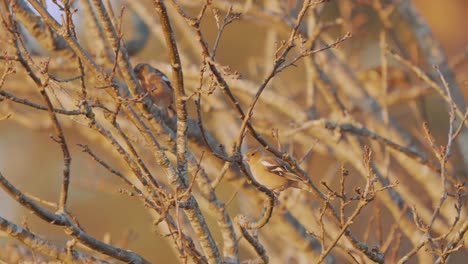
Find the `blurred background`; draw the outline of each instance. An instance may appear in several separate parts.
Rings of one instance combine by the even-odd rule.
[[[102,145],[99,138],[94,135],[84,136],[80,133],[74,133],[73,124],[65,131],[72,153],[72,176],[70,205],[69,210],[80,219],[80,223],[88,232],[105,241],[109,241],[118,246],[126,247],[144,256],[154,263],[173,263],[178,262],[166,239],[155,232],[151,237],[146,234],[152,226],[152,220],[142,208],[141,202],[117,193],[118,188],[123,187],[120,182],[85,155],[75,144]],[[29,109],[23,106],[15,106],[15,113],[8,119],[0,120],[0,170],[4,176],[25,192],[49,201],[58,201],[61,173],[63,163],[60,148],[50,137],[52,131],[49,124],[41,121],[34,123],[29,119],[22,118],[21,113]],[[241,20],[229,25],[222,38],[217,55],[218,61],[234,70],[239,72],[242,78],[260,82],[264,77],[256,69],[265,55],[264,47],[268,25]],[[412,2],[430,26],[435,38],[439,40],[451,63],[456,63],[458,59],[466,55],[468,47],[468,28],[466,24],[468,1],[464,0],[439,1],[435,0],[416,0]],[[362,9],[347,16],[353,37],[340,45],[351,65],[365,73],[380,65],[379,36],[381,25],[370,10]],[[17,223],[26,223],[29,228],[38,234],[46,235],[54,241],[63,242],[67,240],[61,228],[52,226],[35,217],[0,190],[0,216]],[[274,80],[275,91],[281,94],[288,93],[287,98],[306,105],[303,93],[298,89],[294,90],[286,88],[304,85],[305,78],[299,69],[289,68]],[[427,98],[417,104],[425,114],[436,137],[443,138],[447,130],[447,115],[445,110],[440,111],[440,101]],[[169,57],[160,39],[153,36],[146,47],[132,58],[133,66],[140,62],[169,63]],[[346,4],[331,1],[326,7],[324,19],[330,21],[346,12]],[[466,99],[468,88],[468,65],[465,59],[463,64],[456,69],[457,81]],[[204,22],[204,33],[211,45],[216,37],[216,25],[210,15]],[[318,156],[313,169],[321,175],[333,174],[328,166],[329,158]],[[194,63],[198,55],[192,54],[187,47],[192,40],[179,28],[177,37],[181,50],[187,50]],[[409,32],[405,32],[405,24],[399,23],[398,18],[391,17],[404,41],[410,41]],[[223,185],[218,193],[223,201],[230,200],[234,192]],[[0,258],[12,241],[5,237],[0,237],[0,247],[4,247],[0,252]],[[8,80],[2,88],[13,91],[19,82]],[[415,64],[423,63],[424,58],[419,58],[416,50],[410,57]],[[1,106],[4,102],[0,102],[0,118],[10,113],[9,109]],[[404,119],[408,117],[406,108],[396,115],[405,124]],[[464,263],[460,254],[456,254],[450,263]],[[237,212],[238,201],[227,206],[233,212]],[[112,155],[104,148],[96,150],[112,159]],[[86,27],[82,26],[77,33],[82,37],[86,35]],[[132,34],[131,24],[124,29],[124,34]],[[120,10],[119,5],[127,3],[115,0],[115,9]],[[336,38],[342,35],[343,31],[337,31],[332,34]],[[151,1],[143,1],[152,10]],[[199,9],[195,4],[191,11],[195,11]],[[81,7],[77,4],[78,14]],[[130,7],[126,12],[132,12]]]

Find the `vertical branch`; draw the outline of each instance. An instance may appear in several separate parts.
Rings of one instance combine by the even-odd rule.
[[[15,39],[15,44],[16,54],[22,66],[28,71],[29,75],[36,85],[46,105],[49,115],[49,117],[52,122],[57,138],[53,138],[61,147],[63,158],[63,169],[62,182],[59,199],[58,207],[58,211],[62,213],[66,213],[66,206],[68,198],[69,185],[70,181],[70,173],[71,157],[67,142],[62,128],[58,120],[56,113],[53,111],[54,107],[46,91],[49,84],[48,65],[48,61],[43,63],[43,67],[41,69],[41,73],[45,78],[41,78],[35,74],[29,64],[32,60],[30,55],[27,51],[23,44],[21,37],[18,32],[18,28],[14,21],[10,20],[10,25],[13,30],[13,35]],[[29,63],[23,56],[21,52],[20,45],[23,47],[26,57],[29,58]]]
[[[59,201],[59,212],[66,213],[66,205],[68,198],[68,194],[70,179],[70,173],[71,157],[64,133],[62,128],[55,113],[52,111],[53,107],[52,103],[46,91],[46,87],[48,86],[48,78],[44,84],[40,86],[40,93],[44,100],[48,109],[49,115],[52,121],[57,138],[58,139],[53,139],[58,143],[59,143],[61,148],[64,162],[63,169],[63,177]],[[47,66],[45,66],[44,70],[47,71]]]
[[[175,81],[174,85],[175,103],[177,118],[177,128],[176,135],[177,139],[176,143],[177,155],[177,168],[180,179],[187,179],[187,162],[186,158],[187,142],[187,116],[186,97],[183,79],[182,67],[176,42],[175,38],[175,34],[172,28],[166,8],[163,2],[159,0],[155,0],[154,3],[156,12],[160,18],[171,61],[171,65],[173,72],[173,78]]]
[[[173,72],[175,99],[175,104],[177,120],[176,141],[177,163],[177,170],[178,180],[177,189],[184,192],[188,187],[187,178],[188,180],[188,165],[186,157],[187,147],[187,109],[186,102],[187,98],[185,92],[183,77],[182,67],[175,38],[175,34],[172,28],[165,4],[159,0],[154,0],[155,9],[161,21],[162,26],[171,60],[171,65]],[[186,210],[188,217],[192,220],[195,230],[198,234],[200,241],[210,263],[219,263],[221,259],[218,248],[205,221],[200,211],[196,211]],[[193,203],[196,202],[192,196]]]

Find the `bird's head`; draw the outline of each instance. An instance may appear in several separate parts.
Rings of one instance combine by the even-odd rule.
[[[243,160],[248,162],[249,161],[250,161],[261,156],[261,150],[257,148],[255,148],[248,150],[244,155]]]

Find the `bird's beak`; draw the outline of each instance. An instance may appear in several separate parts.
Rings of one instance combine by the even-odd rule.
[[[242,160],[247,162],[248,160],[249,162],[249,158],[247,156],[243,156],[243,159]]]

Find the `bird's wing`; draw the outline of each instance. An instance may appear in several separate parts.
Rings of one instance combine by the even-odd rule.
[[[270,172],[279,176],[284,177],[290,180],[295,181],[305,181],[300,177],[289,168],[286,165],[282,160],[272,157],[264,157],[264,158],[261,162],[264,167]]]

